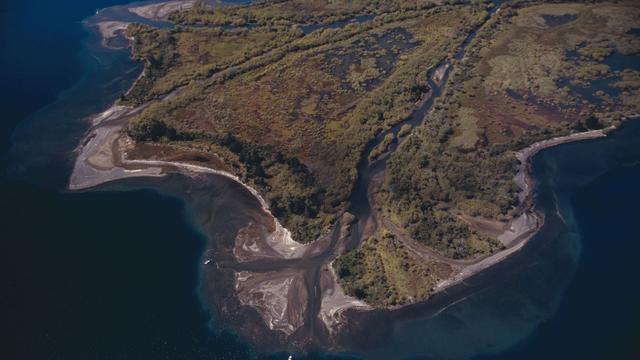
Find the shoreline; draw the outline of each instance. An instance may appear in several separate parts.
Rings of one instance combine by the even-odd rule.
[[[290,233],[271,213],[266,202],[256,189],[242,182],[236,175],[220,170],[193,164],[173,161],[128,159],[120,150],[109,153],[108,149],[122,148],[118,142],[121,137],[120,132],[127,118],[141,110],[116,104],[91,119],[94,126],[80,144],[69,187],[70,190],[78,191],[92,188],[104,184],[132,177],[163,177],[171,173],[179,173],[191,178],[204,174],[224,177],[238,183],[259,202],[264,212],[275,221],[276,230],[271,233],[282,236],[269,236],[268,244],[282,259],[301,259],[308,250],[318,246],[319,241],[309,244],[301,244],[292,239]],[[604,137],[609,129],[595,130],[540,141],[514,153],[520,162],[520,169],[514,180],[521,188],[521,194],[525,200],[522,204],[531,208],[519,217],[530,218],[534,221],[517,222],[517,218],[511,221],[511,227],[502,234],[512,231],[516,236],[506,249],[462,267],[453,277],[437,284],[433,294],[439,293],[499,263],[523,248],[544,224],[544,215],[535,210],[532,198],[534,180],[530,171],[530,160],[542,150],[567,143]],[[343,325],[347,310],[364,311],[380,310],[343,293],[332,268],[328,264],[330,275],[322,281],[328,286],[323,292],[321,299],[320,318],[332,336]],[[121,155],[120,162],[114,160],[110,165],[103,168],[96,166],[95,157],[113,156]],[[391,312],[413,305],[430,302],[428,299],[387,308]],[[82,169],[91,169],[92,173],[87,180],[87,175],[81,177]],[[213,261],[209,258],[203,258],[204,266]],[[277,328],[269,327],[274,332]],[[272,318],[268,323],[274,323]],[[330,302],[332,306],[327,307]]]
[[[96,27],[102,38],[101,43],[103,47],[116,50],[122,49],[121,47],[113,46],[108,43],[119,36],[126,37],[125,32],[127,28],[130,23],[122,21],[100,21],[93,25],[91,25]]]
[[[180,162],[159,160],[128,160],[117,142],[121,140],[120,132],[125,124],[121,123],[114,125],[104,124],[113,121],[124,120],[140,111],[140,108],[132,108],[115,104],[112,107],[94,117],[91,121],[95,126],[80,143],[74,167],[68,187],[76,191],[89,189],[100,185],[130,177],[163,177],[170,172],[177,172],[191,177],[195,174],[207,174],[224,177],[232,180],[241,185],[257,199],[261,206],[263,211],[273,218],[276,224],[276,231],[284,234],[283,244],[273,244],[285,258],[293,258],[300,248],[306,248],[308,244],[299,243],[293,240],[290,233],[272,214],[267,203],[257,190],[243,182],[235,175],[228,172],[194,164]],[[285,244],[286,248],[278,247]],[[108,157],[112,158],[109,164]]]
[[[134,108],[119,105],[117,101],[113,106],[90,119],[92,126],[77,148],[78,153],[69,185],[70,190],[86,190],[102,184],[133,177],[163,177],[170,173],[179,173],[191,178],[201,174],[220,176],[233,180],[244,187],[262,205],[262,210],[274,220],[276,229],[271,233],[279,236],[269,237],[268,245],[283,259],[302,259],[309,251],[322,246],[321,239],[309,244],[302,244],[293,240],[289,231],[272,215],[266,202],[257,190],[244,183],[234,174],[204,166],[175,161],[127,159],[120,143],[124,138],[120,133],[129,117],[144,109],[146,105]],[[521,190],[519,197],[520,203],[526,210],[523,214],[509,223],[510,227],[500,235],[506,237],[506,248],[496,253],[465,266],[452,278],[438,283],[433,293],[439,293],[499,263],[524,247],[544,224],[544,215],[535,210],[535,203],[532,198],[534,186],[533,175],[530,171],[531,159],[542,150],[566,143],[603,137],[609,129],[595,130],[539,141],[515,153],[516,158],[520,161],[519,170],[514,180]],[[324,278],[324,271],[322,281],[334,287],[325,287],[322,292],[319,317],[332,335],[344,321],[345,310],[367,311],[376,310],[369,305],[343,293],[333,269],[329,262],[328,269],[330,276]],[[392,311],[419,303],[427,303],[427,300],[384,309]],[[266,323],[272,331],[282,331],[269,325],[274,325],[274,318]],[[204,266],[214,260],[205,258],[203,253]],[[288,304],[285,296],[277,305]],[[334,306],[325,306],[325,299]],[[233,294],[240,300],[240,293]],[[236,278],[235,282],[236,290],[239,284]],[[291,329],[290,334],[298,329]]]
[[[510,225],[497,239],[503,238],[502,242],[507,239],[505,249],[462,268],[460,272],[450,279],[442,281],[437,285],[434,294],[441,292],[497,264],[523,248],[539,231],[545,224],[545,215],[536,209],[536,204],[533,198],[533,192],[535,185],[535,180],[531,171],[531,161],[534,156],[545,149],[573,142],[601,138],[607,136],[608,131],[615,130],[614,126],[608,128],[575,133],[563,136],[542,140],[532,144],[525,148],[515,152],[516,158],[520,161],[519,170],[513,180],[521,189],[519,196],[521,205],[526,209],[519,217],[511,220]]]

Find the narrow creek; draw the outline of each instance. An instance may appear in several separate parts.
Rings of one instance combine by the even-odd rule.
[[[447,59],[426,72],[428,89],[412,114],[403,121],[380,133],[366,147],[357,168],[358,174],[358,179],[350,197],[351,213],[356,216],[357,221],[351,226],[351,236],[346,245],[346,249],[352,249],[358,246],[363,239],[363,235],[372,234],[377,226],[372,210],[368,194],[372,186],[372,180],[386,170],[386,163],[391,154],[396,150],[402,141],[411,136],[416,127],[424,123],[436,100],[446,92],[446,85],[453,66],[452,61]],[[306,321],[301,334],[305,334],[310,341],[314,342],[318,341],[318,332],[323,330],[319,316],[321,308],[322,298],[320,275],[323,266],[334,258],[336,249],[339,223],[335,225],[331,243],[327,249],[313,259],[309,259],[305,268],[305,277],[308,294]],[[494,1],[494,6],[489,9],[489,16],[475,29],[466,37],[453,56],[453,60],[461,60],[464,56],[467,48],[482,27],[499,8],[500,1]],[[386,153],[376,160],[369,162],[369,156],[372,150],[382,142],[385,136],[391,132],[394,136],[394,140],[390,145]],[[398,138],[399,129],[408,124],[411,128],[408,134]],[[443,72],[437,76],[436,81],[434,74],[439,70]]]
[[[386,171],[386,163],[389,158],[402,142],[412,135],[416,127],[423,124],[432,108],[435,100],[441,97],[446,91],[446,85],[450,74],[453,68],[453,63],[449,60],[445,60],[432,69],[429,69],[426,75],[429,90],[425,93],[416,110],[405,120],[378,134],[367,146],[357,167],[358,179],[350,198],[351,212],[357,217],[357,222],[352,226],[351,231],[352,236],[347,248],[352,249],[358,246],[363,239],[375,232],[377,225],[376,220],[372,213],[372,209],[369,196],[372,186],[372,180]],[[502,1],[493,1],[494,6],[489,9],[489,17],[471,33],[466,38],[454,54],[453,59],[460,60],[464,57],[466,49],[476,36],[478,31],[498,9]],[[384,139],[389,134],[394,134],[394,139],[387,151],[377,160],[369,161],[369,155]],[[401,137],[397,136],[400,130],[405,125],[411,126],[408,134]],[[434,75],[439,68],[444,70],[438,82],[434,81]]]
[[[386,170],[386,163],[391,154],[396,150],[402,141],[411,136],[416,127],[422,124],[427,118],[436,99],[440,98],[446,91],[446,85],[453,66],[452,60],[445,60],[427,71],[427,82],[429,89],[425,94],[412,114],[403,121],[380,133],[367,146],[357,167],[358,179],[350,197],[351,213],[355,215],[357,220],[351,227],[351,237],[346,245],[346,249],[352,249],[358,246],[363,239],[363,235],[373,232],[377,226],[373,216],[368,194],[372,186],[372,180]],[[322,328],[319,323],[319,316],[322,299],[320,288],[320,273],[323,266],[335,256],[337,229],[341,224],[336,224],[332,241],[326,250],[311,261],[309,261],[305,271],[309,296],[308,303],[308,310],[305,325],[310,340],[315,340],[313,334]],[[493,7],[489,9],[489,17],[468,35],[454,54],[453,59],[458,61],[464,57],[466,49],[476,36],[479,30],[499,8],[500,1],[495,1]],[[389,147],[387,152],[378,159],[370,162],[369,157],[372,150],[383,141],[384,137],[389,133],[393,134],[395,139]],[[402,137],[398,137],[399,129],[408,124],[411,128],[408,134]],[[436,82],[434,75],[438,69],[443,71]]]

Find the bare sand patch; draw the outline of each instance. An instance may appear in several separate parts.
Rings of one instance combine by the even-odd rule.
[[[144,18],[152,20],[161,20],[171,13],[177,11],[191,9],[189,8],[193,7],[194,1],[192,0],[178,0],[174,1],[171,1],[129,8],[128,10],[133,13]]]

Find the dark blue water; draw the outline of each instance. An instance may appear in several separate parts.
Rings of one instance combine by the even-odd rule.
[[[567,205],[573,213],[581,247],[579,262],[575,276],[567,288],[557,313],[554,317],[540,326],[528,339],[498,359],[531,359],[548,358],[549,353],[559,358],[602,359],[640,359],[640,286],[636,279],[640,271],[635,267],[640,249],[640,190],[637,186],[640,182],[640,121],[635,120],[607,139],[567,145],[544,152],[535,162],[536,171],[544,177],[543,190],[562,191]]]
[[[2,282],[0,335],[5,340],[0,355],[4,359],[255,359],[248,341],[216,326],[199,299],[199,266],[206,239],[198,230],[188,203],[167,193],[132,185],[81,193],[64,193],[72,151],[86,129],[85,116],[106,109],[133,81],[141,67],[129,60],[126,53],[102,49],[95,33],[86,30],[81,21],[103,7],[126,1],[59,1],[29,0],[1,4],[2,121],[0,135],[3,162],[0,189],[0,271]],[[640,298],[635,257],[639,252],[640,184],[640,123],[633,123],[606,139],[566,145],[543,152],[535,161],[541,207],[549,213],[544,230],[518,255],[471,281],[448,308],[396,323],[394,336],[372,351],[356,351],[363,358],[422,358],[559,359],[637,359],[640,354]],[[271,354],[262,358],[286,359],[286,354]],[[332,357],[325,354],[311,354],[308,358]],[[8,152],[12,131],[15,144]]]
[[[128,53],[100,48],[100,37],[81,22],[100,8],[126,2],[115,0],[71,1],[33,1],[2,2],[0,16],[1,31],[2,105],[3,113],[0,131],[2,165],[0,179],[0,275],[2,290],[0,298],[0,332],[4,345],[0,351],[1,359],[198,359],[250,357],[250,347],[230,332],[210,328],[211,317],[203,308],[198,293],[198,267],[206,239],[194,226],[183,200],[151,190],[97,191],[71,194],[64,191],[73,157],[71,153],[87,129],[86,116],[107,108],[131,85],[141,68],[130,60]]]
[[[3,113],[0,129],[0,153],[4,153],[8,145],[8,139],[16,123],[32,112],[53,101],[62,90],[70,87],[78,81],[84,72],[84,66],[78,54],[82,45],[82,40],[86,35],[82,29],[81,20],[94,12],[96,8],[118,3],[118,0],[72,1],[54,1],[38,0],[26,1],[10,0],[0,3],[0,82],[3,86],[0,90],[0,103]]]
[[[151,191],[117,192],[95,192],[84,194],[62,194],[21,185],[4,185],[0,197],[3,205],[12,208],[0,220],[4,235],[2,241],[3,310],[8,310],[3,317],[5,346],[2,351],[4,359],[206,359],[217,348],[221,354],[244,354],[246,347],[229,333],[209,335],[207,315],[194,291],[198,287],[197,268],[205,240],[187,221],[183,202]]]

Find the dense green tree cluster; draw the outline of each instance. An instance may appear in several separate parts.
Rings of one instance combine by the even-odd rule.
[[[160,141],[161,139],[168,140],[177,140],[177,131],[173,128],[166,125],[163,121],[155,119],[148,119],[148,120],[136,122],[127,127],[127,134],[134,140],[139,142],[142,141]]]
[[[313,174],[298,159],[286,156],[271,146],[260,146],[241,141],[229,133],[221,138],[214,141],[219,145],[227,148],[238,156],[239,161],[245,165],[247,170],[245,175],[265,193],[271,211],[292,233],[297,240],[303,242],[312,242],[320,235],[322,225],[332,217],[322,212],[335,212],[335,209],[323,208],[325,190],[319,186]]]
[[[296,158],[286,156],[272,146],[262,146],[242,141],[228,133],[222,136],[209,135],[201,133],[180,132],[163,121],[152,118],[141,118],[130,123],[126,129],[128,135],[137,142],[147,141],[180,144],[186,141],[200,144],[209,143],[225,150],[234,155],[237,160],[244,168],[243,177],[265,194],[271,211],[293,235],[295,239],[301,242],[311,242],[319,237],[323,228],[333,220],[337,209],[326,206],[325,195],[326,191],[318,185],[314,176],[305,165]]]
[[[360,247],[344,254],[334,261],[333,268],[344,291],[348,294],[366,302],[371,305],[383,307],[403,304],[410,302],[423,300],[429,297],[438,281],[450,275],[452,269],[445,264],[414,258],[402,243],[398,242],[393,234],[386,232],[377,233],[362,243]]]
[[[385,209],[396,216],[402,223],[397,225],[405,227],[413,238],[439,251],[445,255],[456,258],[464,258],[492,252],[501,246],[493,239],[477,234],[449,211],[450,208],[461,210],[468,215],[495,218],[505,214],[516,205],[518,188],[513,181],[517,168],[517,159],[506,149],[482,149],[472,152],[461,151],[448,145],[446,139],[451,130],[445,118],[439,113],[434,113],[422,128],[416,129],[414,134],[406,140],[387,162],[388,169],[382,190],[377,195],[380,202]]]

